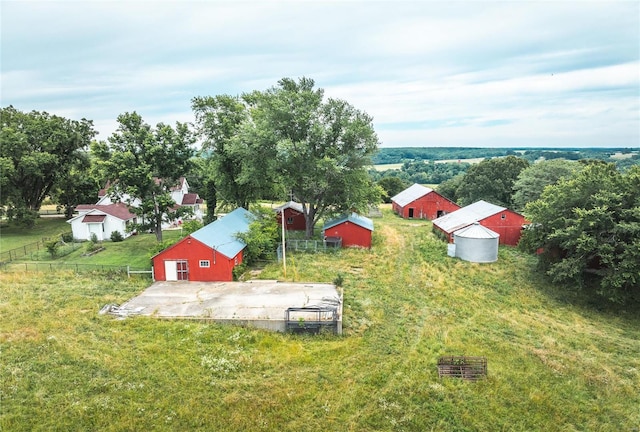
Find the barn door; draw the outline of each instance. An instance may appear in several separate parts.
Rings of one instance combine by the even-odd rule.
[[[176,267],[177,262],[175,261],[165,261],[165,280],[168,281],[177,281],[177,265]]]
[[[188,280],[188,270],[187,261],[181,261],[169,260],[165,262],[165,281],[184,281]]]
[[[187,281],[188,279],[188,270],[187,261],[178,261],[176,266],[177,276],[177,280],[182,281]]]

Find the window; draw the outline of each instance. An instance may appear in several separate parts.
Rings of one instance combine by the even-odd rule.
[[[292,217],[288,217],[287,222],[287,224],[293,224],[294,220],[294,218]]]
[[[501,217],[502,220],[505,220],[506,218],[506,214],[502,214]]]
[[[210,266],[210,261],[208,260],[200,260],[199,263],[200,268],[209,268]]]

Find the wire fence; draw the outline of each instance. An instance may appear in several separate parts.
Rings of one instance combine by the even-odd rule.
[[[45,272],[72,271],[78,273],[90,273],[94,272],[126,275],[130,277],[133,275],[140,275],[152,277],[153,269],[139,269],[128,266],[93,264],[67,263],[52,263],[27,262],[17,263],[18,262],[8,263],[0,263],[0,270],[7,272]]]
[[[54,239],[54,237],[42,237],[39,241],[27,244],[20,247],[5,251],[0,252],[0,263],[12,262],[12,261],[29,256],[30,259],[35,260],[39,260],[42,253],[47,253],[46,243]],[[67,249],[75,247],[77,250],[77,243],[68,243],[59,250],[63,255]],[[67,236],[72,236],[72,232],[61,234],[61,238]],[[70,251],[76,250],[74,248]]]

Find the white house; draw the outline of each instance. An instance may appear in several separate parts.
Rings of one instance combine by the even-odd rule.
[[[71,226],[74,239],[83,240],[90,240],[92,233],[96,235],[98,241],[109,240],[113,231],[118,231],[125,238],[132,234],[126,231],[128,225],[136,222],[136,215],[132,214],[124,203],[113,203],[104,205],[80,205],[75,209],[79,214],[67,221]]]
[[[203,220],[203,214],[202,205],[204,201],[195,193],[189,193],[189,186],[186,178],[180,177],[178,184],[170,189],[171,197],[176,203],[176,207],[191,207],[193,214],[192,218],[201,221]],[[104,189],[99,190],[99,199],[97,204],[102,205],[113,204],[112,198],[106,193],[111,184],[108,182]],[[131,198],[128,194],[124,194],[120,197],[120,201],[124,202],[128,202]],[[134,207],[138,207],[141,203],[140,200],[136,198],[129,204]],[[162,228],[165,229],[170,227],[171,223],[167,222],[163,222]]]
[[[77,206],[75,210],[78,214],[66,222],[71,223],[74,239],[89,240],[94,232],[99,240],[109,239],[113,231],[119,231],[124,239],[131,234],[126,231],[128,225],[134,223],[143,223],[130,211],[130,207],[138,207],[141,203],[140,199],[135,199],[130,202],[131,197],[124,193],[120,198],[120,202],[113,201],[111,196],[106,193],[110,185],[109,181],[106,186],[98,192],[98,200],[96,204],[82,204]],[[193,210],[193,219],[203,220],[203,212],[202,207],[203,201],[196,193],[189,193],[189,186],[185,178],[181,177],[178,184],[170,189],[171,197],[176,203],[175,208],[187,206]],[[170,228],[172,224],[178,224],[182,221],[163,221],[162,229]],[[129,201],[129,206],[124,203]]]

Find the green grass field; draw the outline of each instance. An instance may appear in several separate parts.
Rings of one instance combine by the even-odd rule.
[[[29,230],[25,230],[17,226],[13,223],[8,223],[5,221],[0,222],[0,251],[5,251],[26,245],[32,243],[40,241],[44,237],[53,237],[62,233],[71,232],[71,227],[63,217],[44,217],[36,219],[35,227]]]
[[[385,210],[383,219],[376,219],[373,250],[345,250],[329,255],[293,255],[288,259],[287,280],[331,282],[340,274],[344,279],[344,335],[296,336],[238,327],[191,321],[172,321],[138,317],[121,320],[97,314],[103,304],[123,302],[144,289],[149,280],[96,274],[80,276],[72,273],[0,273],[0,380],[0,430],[15,431],[50,430],[79,431],[93,430],[322,431],[620,431],[640,428],[640,316],[637,309],[606,307],[557,292],[535,273],[534,259],[511,248],[501,248],[498,262],[483,266],[446,257],[446,246],[430,233],[431,222],[402,220]],[[436,363],[439,355],[486,355],[489,377],[476,383],[438,377]],[[283,279],[281,266],[268,264],[259,277],[267,279]]]

